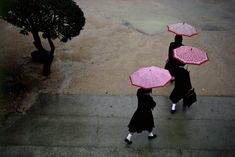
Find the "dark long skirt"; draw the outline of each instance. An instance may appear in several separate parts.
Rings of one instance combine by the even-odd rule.
[[[183,91],[176,88],[174,88],[170,96],[170,100],[174,103],[176,103],[180,100],[183,99],[186,93],[186,91]]]
[[[140,111],[142,110],[136,110],[133,116],[130,121],[129,126],[128,124],[129,130],[129,132],[133,132],[133,133],[135,132],[140,133],[145,130],[151,132],[154,127],[154,121],[152,113],[152,111],[150,110]]]
[[[174,103],[177,103],[180,99],[184,98],[187,92],[192,88],[189,72],[186,70],[182,68],[178,68],[176,72],[175,85],[175,87],[172,92],[170,96],[170,100]]]

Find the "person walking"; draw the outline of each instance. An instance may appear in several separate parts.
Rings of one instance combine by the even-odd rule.
[[[173,50],[181,46],[183,46],[182,41],[183,41],[183,37],[180,35],[176,35],[174,41],[175,42],[171,42],[168,50],[168,58],[166,62],[165,69],[169,70],[170,73],[174,78],[176,74],[175,75],[175,71],[176,71],[178,66],[182,66],[186,65],[177,60],[173,57]]]
[[[185,108],[188,104],[185,104],[186,97],[185,97],[186,95],[192,88],[190,77],[189,71],[187,70],[183,67],[179,66],[179,67],[175,69],[175,86],[169,98],[172,102],[171,112],[172,114],[176,112],[176,103],[182,99],[184,100],[183,107],[184,110]]]
[[[128,126],[129,128],[129,132],[127,136],[124,141],[128,144],[132,144],[132,140],[131,139],[134,133],[140,133],[145,130],[149,132],[148,139],[153,139],[157,137],[157,135],[153,133],[154,123],[153,114],[152,116],[152,111],[156,105],[155,101],[153,99],[150,94],[152,93],[152,89],[148,89],[140,88],[137,91],[138,105],[137,109],[134,113],[130,121]]]

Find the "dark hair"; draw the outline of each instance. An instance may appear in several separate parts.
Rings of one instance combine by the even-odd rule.
[[[140,88],[143,94],[144,93],[152,93],[152,88],[148,89],[142,88]]]
[[[183,39],[184,38],[180,35],[176,35],[175,38],[175,42],[178,43],[182,43]]]
[[[146,93],[152,93],[152,89],[145,89]]]
[[[152,92],[152,89],[148,89],[140,88],[137,90],[137,97],[139,98],[149,94]]]

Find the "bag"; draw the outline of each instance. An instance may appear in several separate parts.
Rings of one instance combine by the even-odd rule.
[[[191,88],[185,96],[183,100],[183,103],[189,107],[194,103],[197,101],[197,97],[194,89],[193,87],[192,90]]]

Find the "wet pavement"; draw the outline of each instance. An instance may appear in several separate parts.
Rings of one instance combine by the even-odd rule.
[[[136,96],[95,96],[68,94],[41,94],[28,113],[13,124],[8,128],[2,129],[0,133],[0,156],[5,157],[16,157],[20,156],[29,157],[41,157],[62,156],[66,157],[75,156],[88,156],[99,157],[103,156],[144,157],[152,156],[171,157],[233,157],[235,154],[235,116],[234,112],[235,108],[235,97],[215,97],[199,96],[197,102],[190,108],[186,112],[182,111],[182,106],[180,101],[177,107],[177,112],[173,115],[169,112],[170,108],[170,102],[167,97],[159,96],[154,96],[157,105],[153,113],[156,127],[155,130],[158,136],[155,140],[149,141],[147,138],[147,131],[140,134],[135,134],[133,138],[133,144],[129,146],[124,143],[124,139],[128,132],[127,125],[133,113],[136,108],[137,102]]]

